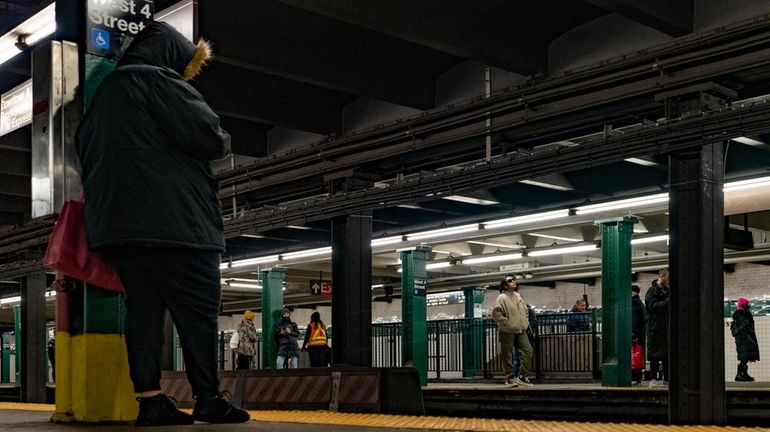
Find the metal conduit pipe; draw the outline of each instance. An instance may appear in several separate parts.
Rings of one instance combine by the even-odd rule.
[[[457,172],[420,176],[416,179],[393,184],[386,188],[371,188],[319,199],[304,201],[298,204],[276,209],[259,209],[244,213],[242,217],[227,221],[224,229],[226,237],[233,237],[245,232],[257,232],[292,224],[326,219],[360,211],[431,200],[437,197],[452,195],[514,182],[528,178],[551,174],[569,172],[620,161],[626,158],[665,153],[770,130],[770,103],[763,99],[748,105],[705,114],[701,117],[667,123],[660,126],[645,128],[636,133],[606,138],[578,146],[525,156],[500,157],[489,163],[476,165]]]

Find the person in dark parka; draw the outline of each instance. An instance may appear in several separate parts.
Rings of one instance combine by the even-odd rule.
[[[229,154],[230,137],[220,126],[218,117],[187,81],[195,76],[212,54],[206,41],[194,44],[168,24],[154,21],[135,37],[112,73],[105,78],[95,93],[76,133],[76,147],[82,170],[87,238],[91,249],[100,251],[115,264],[126,291],[126,315],[125,332],[131,378],[139,398],[138,426],[193,424],[194,420],[215,423],[245,422],[249,420],[248,413],[233,406],[220,396],[217,372],[217,316],[220,299],[220,254],[224,249],[221,209],[217,196],[218,188],[210,163]],[[164,317],[168,309],[180,335],[188,377],[197,401],[192,415],[179,411],[171,400],[160,392],[160,370],[162,354]]]
[[[637,340],[642,347],[646,347],[646,329],[645,306],[639,295],[640,293],[640,288],[636,285],[632,285],[632,292],[631,304],[632,310],[632,334]]]
[[[740,362],[738,366],[735,381],[755,381],[748,373],[748,362],[760,361],[758,341],[755,331],[754,321],[750,309],[750,303],[748,299],[741,297],[738,301],[738,308],[732,316],[731,332],[735,340],[737,357]]]
[[[662,379],[664,383],[668,381],[669,376],[668,371],[669,316],[669,310],[670,294],[668,269],[664,269],[659,272],[659,278],[653,281],[645,296],[645,304],[647,315],[647,353],[650,365],[650,372],[653,381],[652,385],[656,384],[655,380]],[[662,373],[659,379],[658,376],[659,364],[662,364]]]

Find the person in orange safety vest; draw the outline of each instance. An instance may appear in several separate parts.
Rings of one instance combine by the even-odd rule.
[[[320,313],[316,311],[311,316],[311,321],[307,327],[302,349],[307,351],[310,359],[311,367],[327,367],[329,363],[328,355],[330,348],[328,347],[327,328],[325,324],[321,321]]]

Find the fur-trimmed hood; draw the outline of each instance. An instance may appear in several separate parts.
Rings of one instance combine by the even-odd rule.
[[[170,25],[164,22],[152,22],[135,37],[118,63],[118,67],[126,65],[146,65],[169,68],[183,76],[186,81],[195,77],[211,56],[210,44],[201,38],[196,45],[189,41],[178,31]]]

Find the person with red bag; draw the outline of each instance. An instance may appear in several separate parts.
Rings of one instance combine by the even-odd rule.
[[[220,394],[217,370],[217,316],[221,299],[220,255],[224,250],[221,207],[217,196],[218,188],[210,163],[229,154],[230,137],[220,126],[219,118],[187,81],[194,77],[211,55],[209,44],[201,40],[195,45],[167,23],[153,22],[137,34],[113,71],[104,79],[94,95],[76,133],[76,147],[81,165],[85,200],[85,221],[88,244],[115,265],[125,290],[126,317],[125,332],[131,378],[140,403],[136,426],[191,425],[195,420],[213,423],[248,422],[249,414],[226,401]],[[160,385],[164,319],[168,310],[180,335],[187,373],[196,401],[192,415],[178,410],[172,400],[160,392]]]

